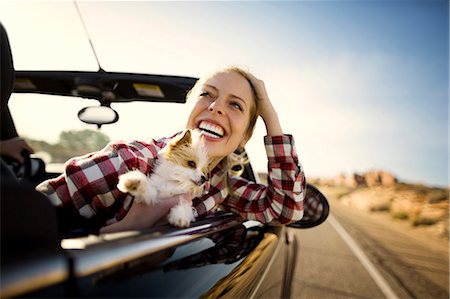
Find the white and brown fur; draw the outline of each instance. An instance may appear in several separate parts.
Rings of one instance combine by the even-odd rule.
[[[150,205],[155,205],[166,198],[181,194],[189,193],[192,198],[202,195],[205,183],[208,178],[208,157],[201,134],[198,130],[185,130],[179,135],[173,138],[158,154],[152,173],[148,176],[138,170],[134,170],[119,176],[118,189],[125,193],[129,193],[135,197],[135,202],[144,202]],[[180,227],[188,227],[194,219],[193,211],[191,202],[181,200],[178,204],[171,209],[167,218],[170,224]]]

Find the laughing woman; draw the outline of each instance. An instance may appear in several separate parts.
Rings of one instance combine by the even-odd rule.
[[[300,220],[303,215],[303,202],[306,186],[305,175],[297,157],[293,136],[283,133],[278,117],[266,91],[264,83],[245,70],[235,67],[229,67],[209,74],[199,79],[188,95],[188,101],[194,101],[195,105],[188,118],[186,128],[202,130],[210,160],[210,183],[209,191],[201,196],[191,199],[188,194],[166,198],[160,205],[150,206],[143,203],[133,203],[133,197],[116,189],[118,176],[132,169],[139,169],[150,176],[156,157],[156,153],[170,141],[171,137],[152,141],[148,143],[140,141],[128,143],[111,143],[101,151],[72,159],[67,162],[65,172],[60,177],[44,182],[39,186],[39,190],[47,194],[51,200],[60,210],[66,220],[65,229],[82,226],[93,232],[110,232],[150,227],[163,221],[171,208],[182,199],[192,201],[196,219],[201,219],[219,206],[240,215],[245,219],[254,220],[275,225],[286,224]],[[233,175],[231,169],[235,162],[243,159],[239,154],[252,135],[258,116],[262,118],[266,126],[267,134],[264,138],[268,162],[268,185],[259,184]]]

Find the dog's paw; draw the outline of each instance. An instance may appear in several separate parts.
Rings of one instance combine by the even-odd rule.
[[[187,202],[182,202],[177,205],[171,208],[170,213],[169,213],[167,218],[169,223],[174,226],[180,227],[182,228],[189,227],[191,222],[195,220],[194,217],[191,204]]]
[[[145,185],[146,177],[143,173],[137,170],[134,170],[119,176],[119,181],[117,187],[120,191],[126,193],[130,193],[131,195],[138,196],[143,195],[144,190],[142,189]]]

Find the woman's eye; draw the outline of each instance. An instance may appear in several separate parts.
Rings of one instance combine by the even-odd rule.
[[[235,102],[231,102],[231,103],[230,105],[235,108],[241,111],[243,111],[243,109],[241,105],[239,103]]]
[[[208,92],[205,91],[200,93],[200,97],[209,97],[212,95]]]

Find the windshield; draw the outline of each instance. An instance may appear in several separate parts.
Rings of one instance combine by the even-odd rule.
[[[119,112],[119,119],[117,123],[104,125],[99,129],[94,125],[83,123],[77,117],[79,111],[88,106],[99,106],[96,101],[73,97],[54,96],[35,94],[12,94],[9,105],[19,135],[28,141],[35,151],[35,155],[43,159],[51,167],[61,168],[63,163],[72,157],[81,155],[101,149],[109,142],[115,140],[148,140],[152,138],[157,139],[175,134],[183,129],[188,115],[188,104],[132,102],[112,104],[112,108]]]

